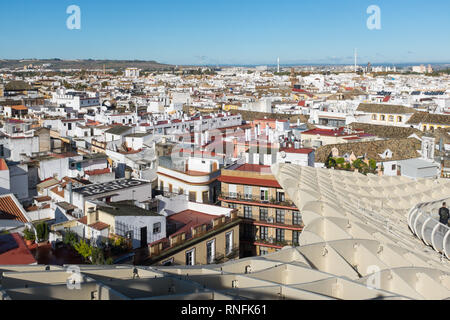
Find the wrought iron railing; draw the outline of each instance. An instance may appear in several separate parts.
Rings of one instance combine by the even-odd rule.
[[[295,204],[291,201],[287,200],[283,200],[275,199],[273,198],[268,200],[266,199],[261,199],[261,197],[256,196],[248,194],[232,193],[220,193],[219,197],[224,199],[227,200],[234,200],[246,202],[255,202],[259,203],[276,205],[288,207],[296,208]]]

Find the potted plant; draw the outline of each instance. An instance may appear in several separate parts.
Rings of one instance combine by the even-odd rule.
[[[28,228],[27,227],[24,231],[24,238],[27,246],[31,246],[35,241],[35,235],[33,231]]]

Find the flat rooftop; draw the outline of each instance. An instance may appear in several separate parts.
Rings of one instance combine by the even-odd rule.
[[[98,208],[103,211],[115,216],[162,216],[153,210],[148,210],[138,207],[134,205],[133,201],[127,200],[128,201],[123,201],[111,203],[106,203],[103,205],[98,205]]]
[[[85,196],[91,196],[98,195],[111,192],[112,191],[125,190],[123,189],[133,188],[146,185],[150,185],[150,183],[145,181],[138,180],[132,179],[119,179],[121,180],[116,180],[104,183],[90,185],[73,189],[73,192],[79,193]]]

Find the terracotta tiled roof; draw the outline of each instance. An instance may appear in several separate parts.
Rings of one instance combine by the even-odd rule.
[[[414,128],[393,126],[377,125],[362,123],[353,123],[349,125],[351,129],[356,130],[363,130],[363,131],[377,136],[381,138],[407,138],[413,134],[421,135],[423,133],[419,130]]]
[[[42,197],[37,197],[34,199],[38,202],[42,202],[49,201],[51,200],[51,197],[47,196],[40,196]]]
[[[2,157],[0,160],[0,171],[7,170],[9,170],[8,166],[7,166],[6,162]]]
[[[83,224],[87,224],[87,216],[83,216],[82,218],[78,219],[78,223],[79,222]]]
[[[184,210],[184,211],[174,214],[167,218],[167,223],[178,225],[182,226],[174,233],[169,235],[172,236],[185,232],[190,235],[191,229],[192,227],[196,227],[200,225],[208,223],[217,218],[218,216],[208,214],[192,210]]]
[[[9,234],[0,236],[0,265],[26,265],[38,263],[37,262],[34,257],[26,246],[24,241],[18,233]]]
[[[269,179],[263,179],[249,178],[238,176],[228,176],[222,175],[217,179],[221,182],[235,184],[242,185],[246,185],[259,186],[266,187],[281,188],[281,187],[278,182],[274,179],[275,180]]]
[[[287,153],[307,154],[309,154],[315,151],[313,149],[303,148],[298,149],[292,148],[280,148],[280,151],[283,151]]]
[[[110,227],[111,226],[107,224],[99,221],[99,222],[94,223],[88,226],[92,228],[100,231]]]
[[[86,173],[84,174],[91,176],[95,175],[99,175],[109,173],[112,171],[108,168],[103,168],[105,169],[100,169],[88,171],[83,172]]]
[[[432,114],[425,112],[417,112],[408,120],[407,124],[417,124],[422,123],[431,124],[435,124],[450,125],[450,115],[438,114]]]
[[[369,104],[361,103],[357,109],[357,111],[360,111],[372,113],[377,113],[398,114],[412,114],[416,112],[416,110],[412,108],[407,107],[398,105],[382,104]]]
[[[23,110],[28,110],[28,108],[26,106],[22,105],[18,105],[10,107],[15,110],[20,110],[18,111]]]
[[[361,157],[367,154],[368,159],[373,159],[377,161],[393,161],[411,159],[420,157],[420,154],[416,151],[421,149],[421,141],[414,138],[409,138],[405,139],[395,139],[372,141],[326,145],[321,147],[316,150],[316,162],[321,163],[325,163],[333,148],[337,148],[340,156],[342,156],[347,153],[351,154],[353,151],[356,157]],[[391,150],[393,154],[391,158],[384,159],[380,157],[387,149]]]
[[[0,219],[4,219],[17,220],[24,223],[28,222],[28,220],[23,213],[23,209],[22,209],[18,206],[14,200],[12,195],[6,195],[0,197]]]

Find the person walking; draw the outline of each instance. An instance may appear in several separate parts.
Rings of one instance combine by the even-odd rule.
[[[439,210],[439,215],[440,217],[439,222],[447,226],[448,226],[449,216],[449,210],[447,207],[445,202],[444,202]]]

